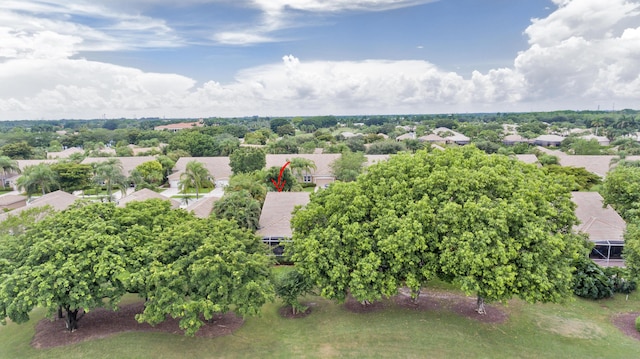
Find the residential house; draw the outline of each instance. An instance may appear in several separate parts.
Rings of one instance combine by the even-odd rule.
[[[192,122],[175,123],[173,124],[163,125],[154,127],[154,130],[160,131],[167,130],[165,131],[176,132],[186,129],[191,129],[197,127],[201,127],[205,126],[203,120],[198,120],[200,121]]]
[[[472,142],[470,138],[460,133],[445,127],[440,127],[433,130],[432,132],[437,135],[445,139],[445,142],[448,144],[466,145]]]
[[[19,170],[20,168],[20,173],[14,172],[9,172],[4,175],[5,187],[10,187],[15,190],[19,190],[17,184],[17,180],[21,175],[27,167],[34,166],[38,165],[42,163],[49,164],[53,164],[58,162],[55,160],[16,160]]]
[[[221,197],[207,196],[201,198],[195,202],[191,202],[185,209],[189,212],[193,212],[196,217],[201,218],[207,218],[211,215],[213,208],[214,203],[221,199],[219,198]]]
[[[521,136],[522,135],[514,134],[509,134],[504,137],[502,141],[504,145],[511,146],[509,145],[514,145],[522,143],[531,143],[532,141]]]
[[[300,180],[304,183],[315,183],[319,188],[335,181],[335,177],[332,172],[331,167],[332,163],[342,155],[340,154],[266,154],[266,168],[275,167],[282,167],[289,161],[294,158],[304,158],[310,160],[315,164],[316,168],[301,174],[302,178]]]
[[[618,213],[610,206],[603,207],[603,199],[598,192],[573,192],[572,195],[573,202],[577,205],[575,213],[580,222],[574,229],[579,232],[587,234],[590,240],[595,245],[590,255],[598,264],[606,266],[623,264],[622,256],[622,250],[624,246],[624,234],[626,227],[626,223]]]
[[[580,136],[580,138],[588,141],[592,140],[596,140],[601,146],[609,146],[610,142],[610,140],[605,136],[598,136],[591,134],[587,134],[589,135]]]
[[[425,135],[418,138],[419,142],[426,142],[432,144],[446,144],[447,141],[443,138],[437,135],[438,134],[430,133],[432,134]]]
[[[11,211],[0,214],[0,221],[4,220],[10,215],[17,215],[22,211],[31,208],[47,206],[51,206],[55,210],[61,211],[66,209],[74,203],[78,198],[78,197],[63,191],[58,191],[49,193],[35,199],[30,202],[26,206],[15,209]]]
[[[175,209],[180,208],[180,202],[174,199],[167,197],[152,190],[148,189],[141,189],[130,194],[122,198],[117,201],[117,205],[120,207],[125,207],[127,203],[138,201],[143,201],[151,199],[157,199],[166,200],[171,203],[171,208]]]
[[[122,165],[123,169],[122,174],[128,177],[135,168],[143,163],[156,160],[155,156],[138,156],[134,157],[87,157],[80,163],[85,164],[90,164],[99,163],[107,161],[111,159],[115,159],[119,160]]]
[[[48,152],[47,154],[47,158],[50,159],[66,159],[70,157],[74,154],[80,154],[84,155],[85,151],[83,149],[76,147],[71,147],[59,152]]]
[[[396,137],[396,141],[400,142],[401,141],[408,140],[412,140],[416,139],[416,133],[414,132],[409,132],[402,135]]]
[[[541,135],[535,138],[533,142],[534,144],[538,146],[551,147],[559,147],[564,139],[565,139],[565,137],[557,135],[549,134],[544,134],[546,135]]]
[[[167,177],[171,188],[178,188],[179,186],[180,177],[186,169],[187,162],[195,161],[201,163],[209,172],[215,181],[218,188],[226,186],[232,174],[229,157],[181,157],[177,161],[172,174]]]
[[[276,256],[282,256],[284,251],[282,243],[289,240],[292,236],[291,220],[293,211],[296,206],[304,206],[310,201],[310,193],[306,192],[268,192],[263,207],[259,221],[259,228],[256,234],[261,237],[264,243],[268,245]]]
[[[0,196],[0,211],[5,211],[19,208],[27,205],[27,198],[26,196],[10,194]]]

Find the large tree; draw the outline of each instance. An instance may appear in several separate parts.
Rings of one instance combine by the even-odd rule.
[[[212,215],[218,218],[232,220],[236,221],[240,227],[249,229],[253,231],[257,230],[259,226],[259,222],[262,203],[252,197],[251,193],[246,190],[241,190],[239,191],[229,191],[219,200],[214,203]]]
[[[179,325],[189,335],[193,335],[203,324],[202,318],[209,320],[217,313],[223,313],[233,310],[242,316],[259,314],[262,305],[274,298],[273,287],[270,280],[270,261],[262,241],[247,230],[239,228],[235,222],[224,220],[205,220],[195,219],[177,225],[161,234],[155,251],[156,259],[150,266],[144,276],[147,286],[145,308],[142,314],[136,315],[139,321],[154,324],[164,321],[167,315],[181,319]]]
[[[341,157],[335,160],[331,165],[332,172],[335,177],[338,180],[347,182],[355,180],[359,174],[363,173],[364,166],[366,159],[363,153],[359,152],[353,152],[346,150],[348,151],[343,151]]]
[[[234,174],[247,173],[264,169],[266,162],[266,154],[264,150],[259,148],[244,147],[246,148],[239,148],[230,155],[230,165]]]
[[[194,188],[196,193],[196,199],[198,199],[200,189],[214,186],[214,180],[209,172],[201,162],[194,160],[187,163],[185,171],[181,174],[179,184],[180,190],[186,193],[189,189]]]
[[[472,147],[431,152],[420,151],[414,155],[400,154],[372,167],[354,183],[336,184],[312,196],[311,202],[294,216],[292,223],[294,227],[292,257],[300,271],[316,283],[325,297],[343,300],[349,291],[359,301],[368,301],[395,294],[398,286],[407,285],[415,297],[428,280],[436,275],[459,284],[465,292],[478,294],[478,312],[484,311],[484,301],[506,300],[514,296],[530,301],[557,301],[571,293],[573,260],[583,254],[578,237],[570,231],[576,220],[566,179],[548,175],[536,167],[500,155],[487,155]]]
[[[4,322],[6,317],[17,323],[26,322],[32,309],[38,306],[45,308],[50,315],[62,308],[66,314],[66,326],[69,331],[77,329],[81,311],[85,312],[98,307],[114,307],[125,292],[125,286],[120,279],[125,270],[125,241],[114,232],[113,219],[115,208],[112,204],[97,203],[89,206],[73,208],[50,216],[35,224],[13,242],[13,246],[2,252],[4,262],[0,269],[0,316]],[[2,241],[0,246],[5,248],[6,242]]]
[[[76,190],[83,190],[90,186],[93,169],[91,165],[87,164],[82,164],[70,162],[62,162],[51,165],[51,169],[56,173],[60,187],[63,191],[72,192]]]
[[[639,218],[640,214],[640,167],[636,167],[633,162],[622,161],[612,170],[607,175],[601,188],[601,192],[605,204],[610,204],[626,221],[633,221]]]

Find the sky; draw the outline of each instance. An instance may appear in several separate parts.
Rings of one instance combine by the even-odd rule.
[[[409,114],[640,109],[640,0],[179,0],[0,0],[0,120],[127,118],[159,117],[164,118]]]

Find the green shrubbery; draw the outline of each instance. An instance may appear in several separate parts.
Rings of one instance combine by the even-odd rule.
[[[616,293],[628,294],[635,290],[637,286],[637,282],[625,278],[629,278],[627,271],[623,268],[614,268],[616,267],[603,268],[598,265],[592,260],[588,258],[583,258],[576,262],[576,272],[574,275],[574,293],[581,297],[596,300],[611,297]]]
[[[636,329],[640,332],[640,316],[638,316],[635,321],[635,325]]]

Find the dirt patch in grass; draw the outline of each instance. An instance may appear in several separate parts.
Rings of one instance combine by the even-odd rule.
[[[477,299],[460,295],[445,292],[433,291],[422,291],[417,300],[413,301],[409,288],[400,288],[399,294],[387,300],[379,301],[367,305],[363,305],[352,297],[350,295],[344,305],[347,310],[356,313],[367,313],[380,311],[394,304],[401,307],[421,311],[450,311],[462,316],[485,323],[503,323],[508,319],[508,315],[504,309],[498,305],[490,304],[485,304],[486,314],[479,314],[475,311]]]
[[[284,306],[279,309],[278,312],[281,317],[292,319],[297,319],[307,317],[312,311],[311,306],[308,304],[304,304],[303,302],[303,305],[308,306],[306,310],[302,312],[299,311],[295,313],[293,313],[293,308],[290,306]]]
[[[615,326],[626,335],[640,341],[640,333],[635,327],[635,322],[636,318],[640,315],[640,313],[636,312],[629,313],[621,313],[616,315],[612,317],[612,321]]]
[[[185,333],[178,326],[179,319],[170,318],[155,326],[144,323],[138,323],[135,319],[135,315],[144,311],[143,302],[122,306],[116,311],[112,311],[104,309],[97,309],[87,313],[79,322],[79,329],[71,333],[65,330],[64,318],[56,320],[42,319],[36,326],[35,334],[31,344],[34,348],[48,348],[68,345],[89,340],[108,337],[117,333],[134,331],[143,332],[161,332],[182,335]],[[205,323],[194,336],[199,337],[211,338],[230,334],[242,326],[244,320],[233,313],[228,313],[214,317]]]
[[[473,319],[485,323],[503,323],[508,319],[508,315],[504,309],[500,306],[495,304],[485,304],[486,314],[479,314],[475,311],[476,307],[476,298],[473,298],[446,292],[432,291],[422,291],[415,302],[411,297],[411,291],[407,288],[401,288],[398,295],[392,298],[397,305],[406,308],[424,311],[447,310],[467,318]]]

